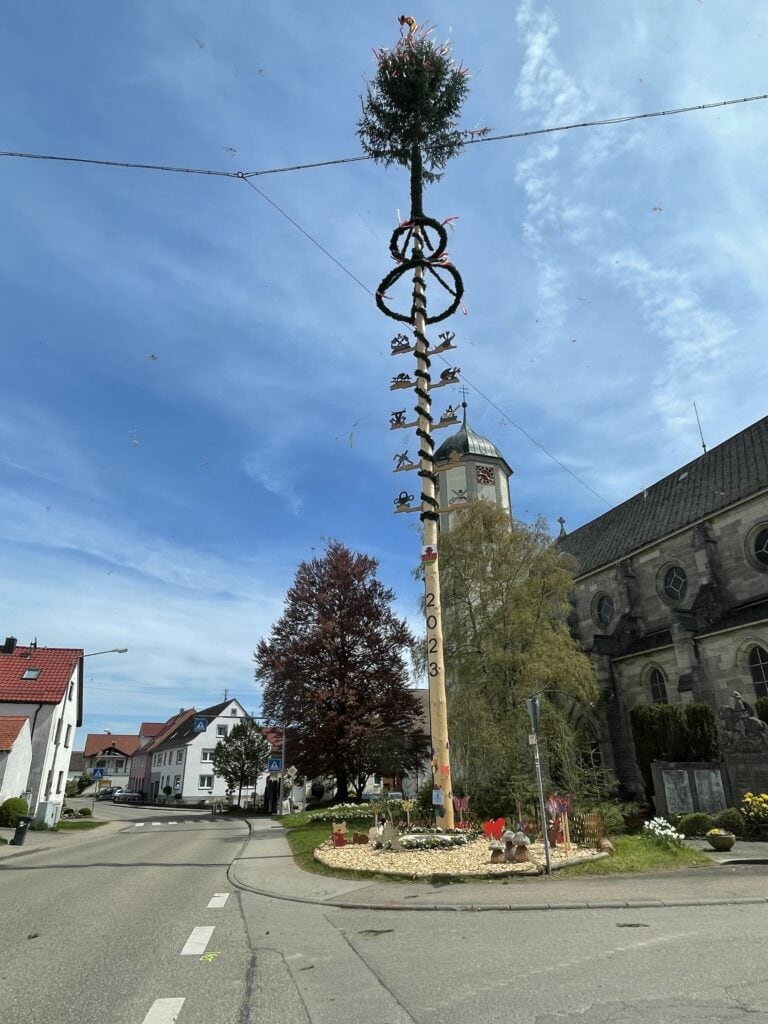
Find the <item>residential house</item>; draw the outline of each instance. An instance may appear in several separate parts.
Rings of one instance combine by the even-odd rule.
[[[29,719],[24,716],[1,716],[0,721],[0,805],[8,798],[20,797],[25,792],[32,760],[32,745]]]
[[[135,735],[120,735],[107,732],[103,734],[87,734],[84,752],[84,768],[93,777],[95,769],[100,776],[99,784],[126,787],[131,773],[131,760],[139,745],[139,737]]]
[[[58,821],[63,803],[75,729],[82,724],[83,694],[83,650],[70,648],[42,648],[34,644],[28,647],[19,646],[15,638],[9,636],[0,648],[0,715],[29,718],[32,754],[29,772],[24,789],[31,793],[30,809],[36,818],[50,825]]]
[[[225,780],[214,775],[212,762],[216,744],[227,737],[234,726],[249,716],[237,699],[229,699],[211,707],[188,713],[176,727],[152,745],[148,794],[153,800],[161,797],[165,788],[170,786],[173,799],[177,797],[188,803],[225,797],[227,789]]]
[[[151,769],[153,758],[153,751],[173,730],[178,728],[188,717],[195,713],[195,709],[180,709],[178,714],[171,716],[165,723],[142,723],[139,732],[139,745],[131,760],[131,767],[128,787],[130,791],[150,795]]]
[[[70,759],[69,770],[67,774],[67,781],[76,781],[81,778],[84,772],[84,751],[73,751]]]

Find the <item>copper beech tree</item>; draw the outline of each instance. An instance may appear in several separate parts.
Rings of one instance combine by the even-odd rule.
[[[262,713],[274,724],[286,727],[291,738],[290,760],[309,778],[334,776],[337,800],[347,800],[352,787],[359,795],[369,775],[376,773],[397,774],[418,767],[428,750],[420,714],[420,701],[409,687],[405,656],[415,643],[406,623],[391,610],[395,594],[377,579],[378,561],[364,554],[353,552],[338,541],[329,541],[322,556],[300,564],[285,600],[285,610],[266,640],[261,640],[255,653],[256,677],[263,685]]]

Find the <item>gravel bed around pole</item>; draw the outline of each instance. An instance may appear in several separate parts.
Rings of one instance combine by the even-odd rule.
[[[368,844],[353,844],[334,848],[330,839],[315,849],[313,859],[331,868],[347,871],[364,871],[406,879],[421,880],[425,878],[454,877],[495,878],[509,876],[541,875],[545,869],[544,846],[537,843],[529,847],[530,862],[491,864],[488,840],[481,838],[464,845],[442,850],[438,849],[393,851],[376,849]],[[572,845],[569,855],[560,847],[551,850],[551,862],[553,870],[587,860],[600,859],[607,855],[592,848]]]

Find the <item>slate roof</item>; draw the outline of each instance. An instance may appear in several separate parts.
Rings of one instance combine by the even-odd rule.
[[[58,704],[65,695],[74,670],[83,655],[83,649],[28,647],[17,646],[11,654],[0,653],[0,702],[39,703]],[[40,669],[37,679],[22,679],[24,671]]]
[[[29,720],[27,716],[0,716],[0,751],[10,751],[24,726]]]
[[[576,557],[579,576],[617,561],[646,546],[748,497],[768,488],[768,417],[766,417],[594,520],[558,539],[560,549]]]
[[[139,746],[139,739],[137,735],[114,734],[108,733],[104,734],[87,734],[84,752],[86,758],[95,756],[109,749],[117,749],[122,755],[131,756]]]
[[[192,716],[197,714],[196,709],[193,707],[188,709],[181,709],[179,713],[171,717],[163,724],[161,729],[155,737],[150,739],[139,748],[141,753],[152,752],[159,748],[167,738],[174,734],[174,730],[178,728]]]
[[[697,636],[704,636],[723,631],[728,629],[764,621],[768,618],[768,595],[731,608],[724,616],[697,634]]]
[[[84,770],[84,751],[72,751],[69,764],[69,773],[80,772],[81,774]]]

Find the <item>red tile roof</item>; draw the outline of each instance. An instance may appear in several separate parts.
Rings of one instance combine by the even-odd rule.
[[[12,654],[4,654],[0,646],[0,702],[47,703],[58,704],[66,694],[69,682],[78,663],[83,654],[83,649],[28,647],[17,646]],[[39,669],[39,675],[34,679],[22,679],[26,670]]]
[[[0,751],[10,751],[19,735],[25,723],[30,720],[24,716],[0,716]]]
[[[166,723],[147,722],[143,722],[139,729],[139,735],[142,735],[146,737],[156,737],[164,728]]]
[[[150,752],[156,749],[174,730],[178,728],[193,715],[197,713],[195,707],[188,709],[183,709],[177,714],[168,719],[163,725],[161,729],[155,737],[147,741],[141,748],[142,752]]]
[[[139,737],[135,735],[107,734],[87,734],[84,751],[84,758],[95,756],[108,749],[116,749],[122,754],[129,756],[135,752],[139,745]]]

